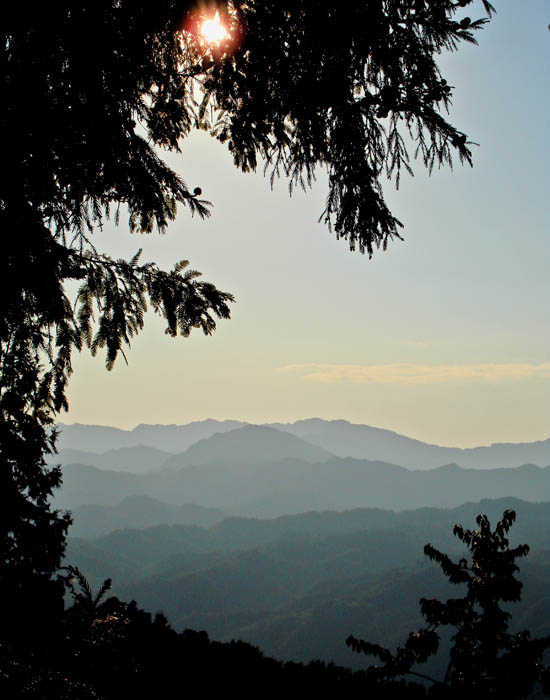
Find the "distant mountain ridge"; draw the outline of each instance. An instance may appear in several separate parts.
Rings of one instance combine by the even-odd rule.
[[[59,449],[71,448],[94,452],[100,452],[122,448],[142,446],[153,447],[171,453],[183,452],[199,440],[211,436],[215,433],[229,431],[243,426],[248,423],[233,420],[221,421],[208,419],[183,425],[141,424],[130,430],[121,429],[108,426],[90,425],[77,423],[68,425],[60,422],[58,426],[60,433],[57,445]]]
[[[152,565],[165,570],[178,568],[181,555],[238,552],[273,546],[286,549],[284,556],[301,562],[300,545],[309,545],[326,538],[355,538],[359,533],[376,532],[406,533],[411,541],[416,542],[412,561],[422,561],[422,548],[428,537],[437,546],[456,552],[461,551],[460,544],[452,533],[454,523],[473,524],[475,516],[481,512],[487,514],[491,522],[498,520],[505,509],[514,509],[518,515],[512,538],[512,545],[527,540],[532,550],[538,552],[547,551],[550,534],[550,503],[531,503],[515,498],[483,499],[478,502],[468,502],[454,509],[423,508],[397,512],[376,508],[363,508],[340,512],[332,511],[314,511],[271,519],[231,517],[215,521],[208,525],[198,527],[179,524],[154,526],[140,529],[130,528],[116,531],[94,538],[85,546],[134,560],[133,567],[147,571]],[[388,556],[393,560],[391,567],[401,565],[400,555],[380,551],[381,561]],[[334,547],[333,556],[345,556],[345,548]],[[373,562],[361,561],[359,565],[367,571]],[[69,537],[71,547],[76,540],[81,548],[84,541]],[[394,548],[403,552],[409,545],[405,543]],[[339,575],[349,576],[348,568],[344,568]]]
[[[502,443],[465,449],[428,444],[399,434],[389,430],[337,420],[330,421],[313,418],[286,424],[280,423],[266,424],[262,426],[290,434],[335,456],[384,461],[411,469],[430,469],[444,464],[455,463],[464,468],[509,468],[529,463],[544,467],[550,465],[550,438],[529,443]],[[74,449],[92,452],[103,452],[141,446],[152,448],[174,454],[186,451],[201,440],[207,440],[220,433],[227,433],[252,424],[240,421],[220,421],[210,419],[182,425],[139,425],[131,431],[111,427],[76,424],[71,425],[59,424],[60,432],[58,446],[59,450]]]
[[[208,527],[221,521],[225,516],[221,511],[190,504],[175,505],[167,504],[144,495],[128,496],[114,506],[107,506],[90,504],[79,506],[71,512],[73,522],[70,529],[71,537],[97,537],[119,529],[142,529],[159,525],[196,525],[204,527]]]
[[[108,450],[101,453],[69,448],[59,450],[58,454],[51,457],[50,462],[56,464],[81,463],[107,470],[130,472],[135,474],[148,473],[160,470],[171,456],[169,452],[152,447],[141,445],[142,446],[122,447]]]
[[[464,469],[454,464],[431,470],[410,470],[383,462],[334,458],[322,463],[309,463],[302,460],[290,459],[258,464],[214,463],[141,475],[114,471],[107,471],[80,464],[72,464],[63,466],[63,484],[54,499],[55,507],[72,509],[88,504],[114,506],[128,496],[141,495],[174,505],[191,503],[208,508],[216,508],[230,514],[269,518],[312,510],[345,510],[361,507],[375,507],[398,510],[429,506],[449,508],[480,498],[516,497],[533,502],[550,500],[550,469],[527,464],[517,468],[484,470]]]
[[[530,443],[499,443],[471,448],[446,447],[422,442],[399,434],[393,431],[359,424],[353,424],[344,420],[327,421],[314,418],[297,421],[292,424],[272,424],[273,426],[291,433],[340,457],[349,457],[386,461],[413,469],[428,469],[451,463],[455,463],[464,468],[487,468],[516,467],[522,464],[529,463],[544,467],[550,465],[550,438]]]
[[[310,463],[324,462],[333,457],[331,453],[292,434],[268,426],[246,425],[245,426],[221,433],[216,433],[210,437],[198,441],[181,454],[172,456],[166,460],[164,467],[170,469],[182,468],[188,466],[197,466],[227,462],[243,464],[255,464],[278,461],[282,459],[295,459]]]

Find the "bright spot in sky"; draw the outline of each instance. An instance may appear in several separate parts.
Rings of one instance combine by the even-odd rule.
[[[204,21],[201,26],[201,34],[204,39],[210,43],[216,44],[229,36],[228,32],[221,22],[218,11],[213,18]]]

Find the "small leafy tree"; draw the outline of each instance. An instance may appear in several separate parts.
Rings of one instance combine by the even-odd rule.
[[[421,598],[420,607],[427,626],[410,634],[404,645],[393,652],[380,646],[349,636],[346,642],[352,649],[379,658],[383,665],[369,667],[370,674],[381,679],[392,679],[409,673],[433,682],[432,693],[444,696],[491,698],[495,697],[524,698],[529,696],[536,682],[543,678],[545,670],[541,662],[544,651],[550,646],[550,637],[531,639],[528,630],[512,634],[509,630],[510,613],[501,608],[501,603],[520,601],[522,584],[514,575],[519,570],[515,560],[527,555],[529,547],[524,544],[510,549],[507,534],[516,517],[515,511],[506,510],[493,531],[486,515],[479,515],[476,519],[478,529],[466,530],[460,525],[454,525],[453,533],[467,546],[471,559],[463,558],[456,562],[429,544],[424,547],[425,555],[437,563],[452,584],[466,584],[466,596],[443,601]],[[449,659],[444,678],[436,680],[414,669],[439,650],[439,629],[449,627],[453,630]]]

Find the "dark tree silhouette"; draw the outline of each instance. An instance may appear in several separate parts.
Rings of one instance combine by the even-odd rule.
[[[546,670],[541,662],[544,651],[550,647],[550,637],[531,639],[528,631],[509,633],[510,614],[501,607],[501,603],[520,601],[522,584],[514,575],[519,570],[515,560],[527,555],[529,547],[524,544],[510,549],[507,534],[516,517],[514,510],[506,510],[493,531],[486,515],[480,515],[475,519],[479,529],[466,531],[461,525],[454,525],[453,533],[467,546],[471,559],[462,558],[456,563],[429,544],[424,549],[425,555],[438,563],[451,583],[466,585],[466,595],[461,598],[453,598],[444,602],[434,599],[420,599],[420,607],[427,626],[416,632],[410,633],[405,645],[392,652],[375,644],[349,636],[347,643],[352,649],[379,658],[383,665],[369,667],[371,677],[390,679],[410,674],[430,680],[437,696],[484,698],[527,698],[538,680],[546,681]],[[439,629],[448,627],[452,629],[450,656],[444,678],[438,679],[430,678],[416,669],[439,650]]]
[[[181,261],[170,273],[138,260],[114,260],[94,248],[93,231],[112,215],[118,223],[122,206],[133,232],[163,231],[181,206],[204,218],[210,211],[199,187],[192,189],[160,158],[158,148],[179,150],[182,138],[194,127],[204,128],[229,147],[239,168],[252,171],[262,159],[272,176],[285,175],[291,187],[309,185],[319,165],[329,171],[329,192],[322,218],[353,248],[369,254],[397,236],[400,224],[384,203],[380,180],[410,169],[406,138],[427,168],[452,164],[452,153],[461,161],[472,162],[467,137],[444,118],[453,91],[437,69],[437,54],[474,40],[473,33],[487,20],[456,16],[473,0],[356,0],[321,4],[312,0],[220,0],[215,6],[231,30],[229,38],[212,47],[199,38],[196,27],[215,5],[194,2],[110,0],[77,3],[62,0],[48,4],[11,3],[1,19],[3,178],[0,194],[0,227],[4,234],[0,276],[1,307],[0,314],[0,541],[6,554],[0,560],[0,593],[4,605],[10,607],[11,593],[38,576],[47,580],[58,568],[70,517],[51,509],[49,498],[61,479],[58,470],[46,468],[46,459],[55,447],[54,416],[67,405],[65,393],[73,351],[88,346],[93,354],[105,348],[108,369],[141,327],[148,306],[166,318],[168,334],[186,336],[195,328],[211,334],[218,318],[228,318],[232,296],[203,281]],[[75,306],[67,296],[66,285],[73,280],[81,284]],[[482,0],[489,15],[492,5]]]

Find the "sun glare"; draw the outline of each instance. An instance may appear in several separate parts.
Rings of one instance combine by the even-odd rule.
[[[212,44],[217,44],[230,35],[220,20],[219,14],[217,11],[214,17],[203,22],[200,29],[200,32],[203,39]]]

